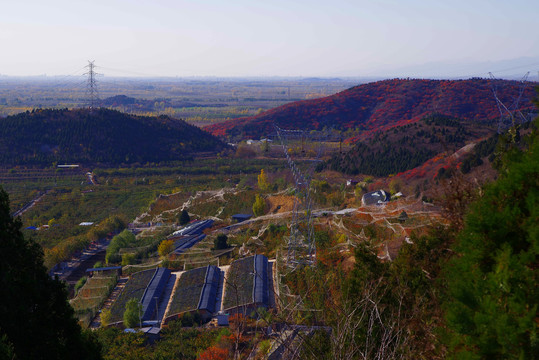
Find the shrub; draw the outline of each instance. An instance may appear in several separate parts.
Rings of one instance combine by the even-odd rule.
[[[123,317],[123,321],[125,326],[129,328],[133,328],[140,324],[140,315],[142,307],[138,300],[132,297],[126,304],[125,311]]]
[[[83,287],[87,280],[87,277],[83,277],[79,279],[75,285],[74,290],[75,294]]]
[[[110,309],[103,309],[100,316],[101,320],[101,325],[104,327],[108,326],[110,324],[112,317],[112,315]]]
[[[257,194],[256,196],[255,203],[254,203],[252,208],[253,212],[256,217],[260,216],[264,214],[265,206],[265,202],[263,198]]]
[[[174,247],[174,241],[172,240],[163,240],[158,247],[158,254],[162,257],[166,256],[167,255],[173,251]]]
[[[214,249],[217,250],[225,249],[229,247],[228,243],[227,242],[228,239],[226,235],[224,234],[220,234],[215,238],[214,243]]]
[[[179,216],[179,224],[182,225],[188,224],[190,221],[191,220],[187,210],[183,209],[185,210],[182,210]]]
[[[121,262],[122,266],[130,265],[134,264],[136,259],[135,254],[123,254],[121,258],[122,259]]]
[[[261,191],[267,191],[269,188],[269,184],[267,176],[264,171],[264,169],[261,169],[261,171],[259,175],[258,176],[258,186]]]

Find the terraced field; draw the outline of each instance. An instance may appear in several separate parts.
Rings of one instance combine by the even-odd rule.
[[[116,277],[92,277],[87,280],[85,284],[80,290],[75,298],[69,302],[75,311],[77,318],[85,324],[88,325],[97,312],[100,307],[116,284]]]
[[[235,261],[231,264],[225,287],[225,296],[223,304],[223,309],[227,309],[238,306],[249,304],[253,303],[253,292],[254,278],[253,274],[254,268],[254,258],[253,256]]]
[[[141,298],[145,290],[153,276],[156,270],[154,269],[139,272],[132,274],[122,293],[120,295],[111,308],[111,323],[123,321],[123,314],[125,310],[126,303],[132,298],[134,298],[140,301]]]
[[[168,315],[172,315],[187,311],[195,310],[197,309],[200,296],[204,284],[207,267],[200,268],[184,272],[178,281],[175,292],[174,292]]]

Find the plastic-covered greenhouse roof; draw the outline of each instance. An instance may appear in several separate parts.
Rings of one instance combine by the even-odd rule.
[[[207,268],[204,285],[201,292],[198,307],[198,309],[204,309],[212,313],[216,312],[215,311],[216,305],[217,289],[218,290],[221,273],[221,270],[217,267],[210,264]]]
[[[156,298],[158,302],[166,286],[170,276],[171,272],[169,269],[163,268],[157,268],[156,272],[148,285],[141,299],[142,309],[142,321],[150,320],[156,309]]]
[[[212,226],[214,222],[213,220],[209,219],[205,220],[196,221],[179,230],[174,232],[171,236],[184,235],[196,235],[201,234],[203,230]]]
[[[191,235],[185,236],[179,239],[174,242],[174,253],[179,254],[186,250],[205,238],[207,236],[204,234],[200,234],[198,235]]]
[[[254,255],[254,271],[253,294],[253,303],[258,304],[269,305],[269,297],[268,274],[268,258],[263,255]]]

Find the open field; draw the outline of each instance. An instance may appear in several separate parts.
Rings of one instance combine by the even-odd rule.
[[[292,101],[324,97],[358,84],[360,80],[348,79],[259,78],[110,78],[106,76],[98,78],[99,97],[104,99],[118,95],[123,95],[141,100],[134,104],[130,101],[111,101],[103,105],[122,111],[148,115],[165,114],[174,117],[184,119],[198,126],[202,126],[240,117],[250,116]],[[86,80],[81,71],[79,75],[58,77],[16,78],[0,78],[0,116],[10,115],[36,108],[72,108],[87,105]]]
[[[256,184],[256,175],[262,167],[272,172],[285,171],[283,160],[247,159],[200,159],[195,162],[181,163],[175,166],[104,169],[88,169],[73,171],[50,169],[0,169],[0,184],[10,195],[12,212],[20,210],[34,199],[40,198],[21,215],[24,228],[33,226],[42,230],[25,230],[39,243],[44,247],[47,265],[51,266],[60,261],[65,260],[75,251],[83,249],[78,244],[84,245],[94,240],[95,231],[94,227],[112,217],[120,217],[126,223],[143,214],[140,220],[174,223],[183,203],[196,195],[197,191],[219,189],[239,186],[243,188]],[[239,205],[226,210],[227,217],[233,212],[241,210],[240,202],[234,202],[231,197],[231,202]],[[200,212],[201,217],[210,212],[217,213],[218,208],[209,209]],[[177,194],[166,201],[161,195]],[[93,226],[79,226],[83,222],[92,222]],[[90,170],[93,175],[91,183],[86,173]],[[249,209],[251,204],[242,203]],[[155,199],[155,205],[149,209]],[[47,229],[42,225],[50,225]],[[204,209],[202,203],[200,210]]]

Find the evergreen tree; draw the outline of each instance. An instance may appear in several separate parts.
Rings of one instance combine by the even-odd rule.
[[[490,359],[533,359],[539,352],[539,342],[537,338],[537,316],[539,293],[537,285],[539,278],[538,266],[539,246],[539,140],[538,135],[526,153],[513,149],[505,157],[504,170],[498,180],[486,188],[484,194],[472,207],[465,220],[465,226],[454,249],[458,254],[447,267],[448,294],[450,299],[446,304],[446,318],[450,331],[450,344],[456,357],[471,359],[481,358]]]
[[[179,218],[179,224],[182,225],[188,224],[190,221],[191,220],[187,210],[186,211],[185,209],[181,211]]]
[[[227,236],[223,234],[220,234],[215,238],[214,243],[214,247],[216,250],[225,249],[229,247],[227,243],[228,238],[227,237]]]
[[[21,231],[21,220],[11,218],[7,193],[0,187],[0,289],[1,293],[0,310],[0,338],[2,339],[1,356],[9,356],[3,349],[8,349],[19,359],[100,359],[99,349],[91,334],[82,332],[67,301],[67,292],[63,283],[49,277],[43,264],[43,253],[41,247],[33,241],[25,239]]]

